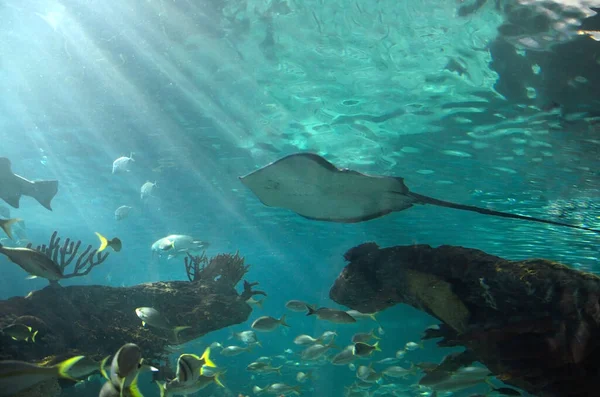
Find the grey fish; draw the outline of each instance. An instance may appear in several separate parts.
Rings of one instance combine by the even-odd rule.
[[[247,331],[238,332],[234,332],[232,333],[232,337],[248,345],[255,344],[259,345],[260,347],[260,343],[255,332],[251,330],[247,330]]]
[[[51,259],[41,252],[28,248],[13,248],[5,247],[0,244],[0,253],[5,255],[14,263],[18,265],[31,275],[31,277],[40,277],[55,281],[63,278],[63,274],[61,268]]]
[[[219,379],[219,374],[212,376],[208,376],[200,375],[194,382],[181,382],[176,378],[169,382],[163,383],[156,381],[156,382],[159,387],[161,397],[170,397],[174,395],[189,395],[203,389],[207,386],[214,382],[223,388],[224,386]]]
[[[436,391],[452,392],[464,389],[485,382],[488,377],[493,374],[485,368],[475,367],[465,367],[452,372],[446,371],[435,371],[422,377],[419,382],[419,385],[426,386]]]
[[[262,373],[260,374],[276,373],[281,376],[281,370],[283,366],[275,367],[271,366],[269,363],[259,362],[253,362],[248,365],[246,369],[251,372]]]
[[[228,346],[223,348],[220,352],[221,355],[226,356],[235,356],[245,352],[252,352],[252,347],[248,346],[244,348],[237,346]]]
[[[372,339],[381,339],[376,335],[374,330],[370,331],[372,332],[366,333],[357,333],[353,335],[352,340],[353,343],[361,342],[366,343],[370,341]]]
[[[299,312],[305,312],[307,309],[307,303],[297,300],[289,300],[285,305],[286,308],[292,311]]]
[[[319,358],[326,352],[330,349],[336,347],[332,341],[330,344],[324,345],[318,343],[310,346],[301,352],[301,358],[304,360],[315,360]]]
[[[320,155],[309,153],[297,153],[282,158],[240,178],[241,182],[249,188],[260,200],[266,206],[285,208],[309,219],[344,223],[352,223],[370,220],[420,204],[427,204],[507,218],[524,220],[590,231],[600,233],[600,230],[548,220],[449,202],[411,192],[401,177],[371,176],[347,169],[339,169]]]
[[[153,182],[146,181],[142,186],[140,190],[140,196],[141,200],[144,200],[153,195],[154,190],[157,186],[156,182],[152,183]]]
[[[51,206],[51,202],[58,190],[58,181],[54,180],[42,181],[30,181],[20,176],[13,173],[11,169],[11,163],[9,159],[4,157],[0,157],[0,199],[4,200],[6,203],[15,208],[19,208],[20,199],[22,195],[32,197],[48,210],[52,210]]]
[[[124,205],[116,209],[114,213],[115,219],[115,220],[119,221],[124,219],[128,217],[130,212],[132,209],[132,207]]]
[[[345,348],[339,353],[334,356],[331,361],[333,365],[342,365],[349,364],[358,359],[359,357],[354,355],[353,353],[354,345],[350,345]]]
[[[277,319],[270,316],[264,316],[260,317],[252,323],[251,327],[255,330],[265,332],[269,332],[274,330],[280,325],[287,327],[291,327],[285,322],[285,315],[282,315],[280,319]]]
[[[27,389],[39,383],[50,379],[61,378],[75,380],[68,374],[68,370],[80,360],[84,357],[82,356],[77,356],[66,360],[54,366],[45,367],[26,362],[9,360],[5,361],[0,361],[0,397],[8,397]]]
[[[300,395],[301,393],[301,387],[299,386],[294,386],[294,387],[281,383],[275,383],[265,388],[267,393],[277,395],[281,395],[296,394]]]
[[[168,330],[172,331],[174,335],[175,340],[178,340],[178,336],[181,331],[192,327],[188,326],[172,326],[166,318],[157,310],[151,307],[140,307],[135,309],[136,314],[142,321],[143,326],[149,325],[149,326],[161,329]]]
[[[334,323],[343,324],[355,323],[356,319],[344,311],[335,309],[325,308],[314,309],[311,305],[307,306],[308,310],[307,316],[316,315],[318,319],[329,321]]]
[[[114,174],[126,172],[130,172],[130,167],[133,162],[136,162],[133,158],[133,152],[131,152],[129,157],[124,156],[120,157],[113,162],[112,173]]]

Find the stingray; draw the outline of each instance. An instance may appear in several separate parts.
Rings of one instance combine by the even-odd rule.
[[[454,203],[411,192],[401,177],[373,176],[347,169],[339,169],[322,157],[311,153],[299,153],[284,157],[240,178],[241,182],[249,188],[260,200],[266,206],[288,209],[306,218],[316,220],[343,223],[354,223],[374,219],[393,212],[402,211],[418,204],[427,204],[507,218],[524,220],[596,232],[600,233],[600,230],[527,216],[497,211],[473,206]]]
[[[58,181],[53,180],[45,181],[30,181],[20,176],[13,173],[11,169],[11,163],[9,159],[4,157],[0,157],[0,198],[10,205],[15,208],[19,208],[20,199],[23,195],[32,197],[38,201],[41,205],[52,211],[51,202],[58,190]]]

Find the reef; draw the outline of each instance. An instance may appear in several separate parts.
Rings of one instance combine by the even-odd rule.
[[[344,256],[349,263],[340,274],[330,291],[330,297],[338,303],[363,312],[376,312],[400,303],[408,304],[442,321],[439,336],[443,337],[438,346],[463,346],[472,353],[472,359],[484,363],[500,380],[541,397],[567,396],[578,397],[595,395],[600,387],[599,369],[600,365],[600,278],[548,260],[540,259],[509,261],[478,250],[451,246],[431,247],[427,245],[401,246],[380,248],[374,243],[367,243],[350,249]]]
[[[234,287],[248,270],[242,257],[236,255],[220,256],[221,272],[212,267],[204,278],[201,268],[196,281],[174,281],[149,283],[126,287],[114,287],[97,285],[64,287],[52,285],[23,297],[16,297],[0,301],[0,329],[14,323],[23,323],[38,331],[35,343],[13,340],[8,335],[0,334],[0,360],[15,359],[40,363],[53,363],[60,359],[75,355],[84,355],[98,360],[117,351],[124,342],[139,344],[147,361],[159,365],[168,353],[167,346],[193,340],[212,331],[247,321],[252,309],[246,302],[249,295],[265,293],[251,290],[254,284],[244,281],[244,290],[239,294]],[[152,307],[159,311],[172,326],[186,326],[191,327],[181,331],[176,339],[173,332],[142,325],[134,310],[139,307]],[[236,260],[225,264],[227,258]]]

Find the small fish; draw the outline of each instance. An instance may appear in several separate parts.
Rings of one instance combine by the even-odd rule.
[[[213,349],[220,348],[222,349],[223,347],[221,343],[217,342],[213,342],[212,344],[211,342],[210,348]]]
[[[223,348],[220,352],[221,355],[225,356],[229,356],[229,357],[238,355],[245,352],[251,352],[252,348],[248,346],[244,348],[237,346],[228,346]]]
[[[361,342],[366,343],[370,341],[372,339],[381,339],[376,335],[374,330],[370,331],[372,332],[366,333],[357,333],[353,335],[352,340],[353,343]]]
[[[88,357],[84,357],[76,363],[67,371],[69,376],[75,379],[84,380],[94,374],[102,371],[100,367],[103,362],[106,363],[109,357],[106,358],[100,362],[94,360]]]
[[[258,300],[253,297],[252,297],[245,301],[250,305],[253,305],[258,307],[261,309],[263,309],[263,305],[266,298],[264,298],[260,300]]]
[[[271,385],[266,388],[266,392],[270,394],[278,395],[282,395],[295,394],[299,395],[301,394],[301,390],[300,386],[294,386],[294,387],[281,383],[276,383]]]
[[[13,237],[11,227],[14,223],[21,222],[22,220],[18,218],[13,218],[11,219],[0,219],[0,227],[11,240],[13,240]]]
[[[4,157],[0,157],[0,199],[4,200],[6,203],[15,208],[19,208],[21,196],[28,196],[33,198],[48,210],[52,210],[51,206],[51,202],[58,190],[58,181],[54,180],[42,181],[37,181],[33,182],[13,173],[11,169],[11,163],[9,159]]]
[[[308,335],[303,334],[296,337],[293,342],[297,345],[310,345],[318,343],[320,343],[323,341],[322,337],[316,338],[314,338]]]
[[[307,380],[312,379],[312,371],[307,371],[306,373],[304,372],[298,372],[296,376],[296,380],[300,383],[304,383]]]
[[[360,357],[369,356],[374,351],[382,351],[379,347],[379,341],[374,344],[375,345],[370,345],[366,343],[360,342],[355,343],[353,349],[353,354]]]
[[[2,329],[1,331],[9,336],[14,340],[21,341],[29,341],[31,338],[31,342],[35,343],[35,338],[39,330],[34,331],[32,327],[21,324],[12,324]]]
[[[265,332],[269,332],[274,330],[280,325],[287,327],[291,327],[285,322],[285,315],[282,315],[280,319],[277,319],[270,316],[264,316],[260,317],[252,323],[251,328],[252,328],[258,331]]]
[[[152,327],[172,331],[175,340],[177,341],[179,333],[184,330],[192,327],[189,326],[172,326],[164,316],[160,312],[153,308],[149,307],[140,307],[135,309],[136,314],[142,321],[142,325],[145,326],[147,324]]]
[[[123,156],[118,158],[113,162],[112,173],[115,174],[119,173],[130,172],[130,168],[132,164],[132,163],[136,161],[133,159],[133,154],[135,153],[131,152],[129,157]]]
[[[382,374],[389,377],[398,378],[404,378],[410,375],[414,375],[416,374],[416,370],[417,368],[413,365],[412,364],[411,368],[407,369],[400,366],[391,366],[382,371]]]
[[[153,182],[146,181],[142,186],[140,190],[140,196],[141,200],[145,200],[150,197],[153,196],[154,191],[157,186],[156,182],[152,183]]]
[[[377,312],[375,313],[363,313],[356,310],[349,310],[345,312],[357,320],[370,319],[378,323],[378,321],[376,318]]]
[[[302,350],[301,356],[303,360],[317,360],[327,351],[332,348],[338,348],[333,342],[327,345],[317,344],[310,346],[303,351]]]
[[[196,381],[200,375],[204,374],[203,366],[216,368],[215,363],[211,361],[210,354],[211,350],[208,346],[200,357],[193,354],[181,354],[178,359],[176,377],[180,382],[189,382]]]
[[[418,344],[414,342],[407,342],[405,345],[405,350],[408,351],[413,351],[423,347],[423,343]]]
[[[119,221],[124,219],[128,217],[130,212],[132,209],[132,207],[124,205],[116,209],[114,213],[115,219],[115,220]]]
[[[30,274],[30,278],[41,277],[50,280],[56,281],[62,279],[63,277],[62,269],[51,259],[47,256],[39,251],[28,248],[13,248],[5,247],[0,244],[0,253],[4,254],[13,262]]]
[[[70,368],[83,358],[83,356],[77,356],[68,359],[54,366],[40,366],[26,362],[9,360],[5,361],[0,361],[0,397],[7,397],[12,396],[20,391],[25,390],[39,383],[50,379],[61,378],[69,379],[75,381],[68,373]]]
[[[233,332],[231,336],[231,337],[236,339],[248,345],[255,344],[259,345],[260,347],[260,342],[258,341],[257,336],[255,332],[251,330],[246,330],[248,331],[237,332]]]
[[[307,306],[308,311],[307,316],[316,315],[318,319],[329,321],[335,323],[342,324],[355,323],[356,319],[344,311],[335,309],[325,308],[314,309],[311,305]]]
[[[396,358],[398,359],[402,359],[406,354],[406,350],[398,350],[395,355]]]
[[[222,373],[218,373],[213,376],[208,376],[200,375],[194,382],[180,382],[178,379],[174,379],[167,383],[155,381],[159,388],[161,397],[170,397],[176,395],[189,395],[203,389],[214,382],[220,386],[224,387],[219,378]]]
[[[109,240],[98,232],[95,232],[95,233],[99,239],[101,244],[97,251],[98,253],[104,251],[107,247],[111,247],[115,252],[119,252],[122,248],[122,243],[120,239],[116,237],[110,240]]]
[[[399,359],[390,357],[391,358],[386,358],[378,361],[376,362],[377,364],[388,365],[397,364],[395,363],[399,362]]]
[[[334,356],[331,360],[332,364],[335,365],[344,365],[349,364],[358,359],[359,357],[354,355],[353,353],[354,345],[350,345],[346,347],[342,350],[342,351]]]
[[[325,331],[320,337],[321,339],[326,340],[332,338],[330,339],[335,339],[333,338],[337,337],[337,332],[333,331]]]
[[[370,376],[376,372],[370,367],[372,366],[359,366],[356,372],[356,377],[361,380],[365,380],[366,379]]]
[[[252,363],[248,365],[246,369],[251,372],[262,373],[260,374],[276,373],[281,376],[281,372],[282,366],[276,367],[272,367],[270,364],[262,362],[252,362]]]
[[[308,306],[305,302],[297,300],[289,300],[285,305],[286,308],[292,311],[297,312],[304,312],[307,310],[307,306]]]
[[[352,363],[348,364],[348,366],[349,370],[354,371],[356,370],[356,365]],[[354,357],[353,354],[352,356]]]
[[[197,240],[190,236],[186,235],[170,235],[157,240],[152,244],[151,249],[153,256],[157,255],[161,256],[164,254],[168,254],[168,259],[171,259],[181,255],[193,254],[197,254],[202,252],[209,246],[208,242]]]

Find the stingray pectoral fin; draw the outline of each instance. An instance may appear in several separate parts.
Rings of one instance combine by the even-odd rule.
[[[467,211],[479,213],[484,215],[488,215],[513,219],[517,219],[559,226],[600,233],[600,230],[596,229],[549,220],[533,217],[497,211],[491,210],[484,208],[474,206],[459,204],[441,200],[426,196],[410,192],[408,195],[416,199],[417,203],[434,205],[444,207]]]

